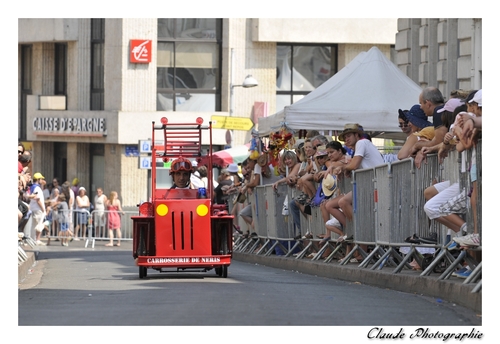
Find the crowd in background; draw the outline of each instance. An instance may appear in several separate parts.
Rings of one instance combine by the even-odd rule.
[[[269,164],[269,160],[264,160],[259,164],[259,158],[249,157],[241,171],[246,178],[239,187],[228,186],[226,190],[238,194],[252,193],[255,186],[272,184],[275,190],[281,183],[297,189],[297,196],[290,200],[285,200],[284,211],[292,216],[296,234],[295,239],[312,239],[311,232],[302,233],[300,217],[308,218],[311,214],[311,207],[320,207],[325,227],[325,234],[320,236],[321,245],[330,240],[332,232],[338,234],[338,243],[352,239],[347,237],[344,232],[348,221],[353,221],[353,191],[345,192],[338,187],[341,178],[350,178],[352,171],[383,165],[386,160],[359,123],[346,123],[337,141],[326,137],[317,132],[309,131],[305,137],[289,141],[289,146],[280,151],[277,165],[268,167],[276,169],[277,173],[272,172],[270,177],[277,176],[274,180],[263,177],[262,170]],[[450,237],[449,250],[474,248],[481,245],[477,225],[476,198],[477,189],[476,146],[481,137],[482,117],[482,90],[458,90],[451,92],[447,100],[436,87],[428,87],[423,89],[416,104],[408,104],[409,110],[400,109],[395,115],[401,129],[406,135],[406,140],[394,159],[399,160],[413,158],[417,169],[425,162],[428,154],[437,153],[441,163],[452,149],[464,154],[468,151],[472,151],[472,160],[465,172],[469,174],[471,190],[459,190],[458,184],[446,180],[439,183],[434,181],[425,189],[424,196],[426,202],[424,208],[429,220],[434,220],[449,228]],[[252,204],[247,201],[242,204],[235,198],[236,212],[246,225],[246,236],[256,235],[251,210]],[[469,199],[473,210],[473,221],[465,221],[465,213]],[[465,278],[472,271],[466,266],[453,275]],[[411,265],[415,269],[422,269],[414,260]],[[353,262],[359,262],[362,258],[354,254]],[[473,223],[473,228],[467,228],[467,223]],[[246,200],[252,199],[247,194]]]
[[[67,181],[62,183],[55,176],[49,184],[41,172],[31,173],[32,153],[24,147],[23,143],[18,141],[18,239],[21,240],[35,233],[34,241],[38,246],[50,245],[52,238],[63,246],[69,246],[69,242],[76,241],[90,237],[109,238],[109,243],[104,246],[120,246],[121,234],[121,224],[120,216],[124,214],[116,191],[111,191],[109,199],[103,192],[103,188],[99,187],[93,202],[88,197],[86,188],[81,185],[78,178],[74,178],[71,183]],[[112,241],[116,235],[117,242]],[[27,228],[30,222],[31,226]]]

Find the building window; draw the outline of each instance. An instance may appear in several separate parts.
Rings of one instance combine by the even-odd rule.
[[[27,127],[27,96],[32,94],[32,45],[22,45],[21,48],[21,99],[20,110],[19,127],[18,137],[22,140],[26,139],[27,135],[26,129]]]
[[[67,87],[67,45],[64,43],[55,43],[55,80],[54,95],[66,95]]]
[[[220,57],[222,20],[213,18],[205,19],[167,19],[159,18],[158,22],[157,85],[157,111],[192,111],[201,112],[220,111]]]
[[[278,111],[289,105],[293,104],[318,87],[326,81],[337,72],[337,45],[279,45],[277,47],[277,91],[276,108]]]
[[[105,25],[105,19],[91,19],[91,91],[90,110],[104,110],[104,47]]]

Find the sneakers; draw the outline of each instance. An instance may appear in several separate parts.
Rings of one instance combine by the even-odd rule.
[[[69,243],[63,243],[62,245],[66,247],[70,246],[67,244]]]
[[[473,233],[465,236],[459,237],[455,237],[454,236],[453,241],[461,246],[480,246],[480,239],[478,234]]]
[[[39,240],[37,240],[36,243],[36,245],[41,246],[45,246],[46,244]]]
[[[467,269],[465,272],[455,272],[457,273],[453,275],[456,276],[456,277],[465,279],[469,277],[472,272],[472,270],[468,268]]]
[[[459,270],[452,273],[452,276],[457,277],[458,277],[458,274],[462,274],[468,271],[468,268],[467,267],[463,267],[463,268]]]
[[[459,245],[454,241],[446,248],[450,251],[459,249],[458,245],[459,247]]]
[[[81,240],[77,237],[73,237],[72,240],[76,241],[80,241]]]

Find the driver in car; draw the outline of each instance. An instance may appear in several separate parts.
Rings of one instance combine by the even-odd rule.
[[[173,185],[171,189],[177,188],[178,189],[195,189],[191,183],[190,179],[191,175],[194,171],[194,169],[190,160],[181,157],[174,160],[171,164],[170,171],[170,175],[172,175],[173,181]]]

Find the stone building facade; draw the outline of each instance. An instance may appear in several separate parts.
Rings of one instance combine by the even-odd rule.
[[[282,109],[284,99],[301,99],[308,90],[289,95],[277,86],[279,70],[277,63],[279,48],[287,49],[299,55],[301,51],[318,47],[330,53],[325,78],[329,77],[342,68],[361,52],[376,46],[420,86],[438,86],[446,97],[452,89],[480,88],[482,82],[481,19],[307,19],[227,18],[219,19],[211,30],[193,30],[210,19],[178,19],[177,26],[187,25],[190,29],[181,32],[192,35],[183,42],[184,36],[162,41],[160,30],[171,29],[169,19],[153,18],[136,19],[130,18],[91,19],[63,18],[51,19],[18,19],[18,124],[18,138],[34,150],[33,169],[42,172],[47,178],[58,177],[66,181],[78,177],[92,199],[97,187],[103,187],[106,194],[113,190],[118,192],[124,206],[132,209],[139,201],[148,199],[149,170],[141,167],[140,141],[150,139],[152,121],[158,122],[163,115],[173,121],[192,121],[201,116],[207,123],[213,115],[228,116],[233,105],[235,117],[253,117],[257,103],[264,104],[265,114],[270,115]],[[179,108],[159,110],[159,67],[171,61],[169,55],[181,59],[181,55],[168,47],[173,46],[180,50],[184,42],[200,46],[208,41],[217,45],[216,52],[205,63],[212,63],[216,82],[213,89],[207,87],[197,93],[206,92],[214,105],[208,110],[182,109],[182,102],[197,97],[196,90],[184,98],[185,90],[175,91],[162,99],[169,101],[173,96]],[[146,63],[132,63],[131,42],[138,39],[151,42],[150,61]],[[227,129],[214,129],[213,140],[217,150],[227,145]],[[240,145],[250,141],[250,131],[234,130],[231,144]],[[247,88],[237,87],[250,74],[258,81],[258,87]],[[183,54],[190,60],[189,49]],[[296,64],[291,74],[301,67]]]

